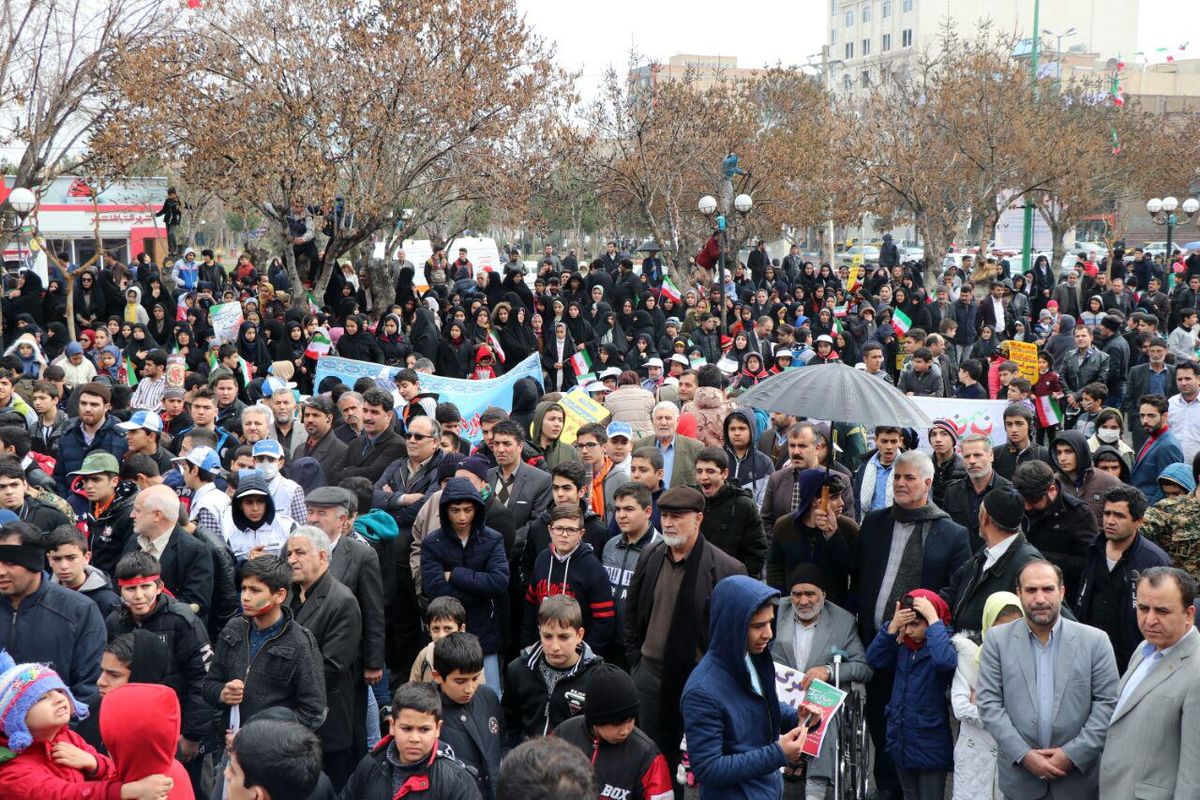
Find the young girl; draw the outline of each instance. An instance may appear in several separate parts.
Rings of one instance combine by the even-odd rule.
[[[945,697],[957,666],[957,654],[951,642],[950,611],[946,604],[935,592],[916,588],[896,603],[893,616],[886,627],[881,629],[866,652],[867,661],[874,670],[895,670],[892,695],[887,710],[886,751],[896,764],[905,800],[944,800],[946,773],[953,769],[953,746]]]
[[[978,676],[981,644],[963,634],[954,634],[952,641],[959,658],[951,689],[951,705],[955,716],[961,723],[959,734],[954,750],[953,800],[1000,800],[1003,796],[997,784],[996,769],[997,747],[995,740],[983,727],[975,701],[975,693]],[[1011,592],[996,592],[989,596],[985,603],[982,619],[981,639],[986,637],[992,627],[1009,623],[1023,618],[1024,614],[1019,598]]]
[[[754,351],[747,351],[742,358],[742,369],[739,376],[738,386],[742,389],[748,389],[767,377],[771,374],[766,370],[762,356]]]

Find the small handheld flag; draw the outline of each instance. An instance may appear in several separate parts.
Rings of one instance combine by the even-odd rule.
[[[681,302],[682,298],[682,294],[669,276],[665,276],[663,282],[661,292],[662,296],[670,300],[675,303]]]
[[[569,362],[576,375],[581,375],[590,371],[592,364],[592,359],[585,349],[572,356]]]
[[[903,310],[897,308],[893,314],[891,322],[893,328],[899,336],[903,336],[912,326],[912,321]]]
[[[1060,406],[1056,399],[1048,395],[1037,398],[1036,407],[1039,423],[1044,429],[1061,423],[1063,419],[1063,415]]]

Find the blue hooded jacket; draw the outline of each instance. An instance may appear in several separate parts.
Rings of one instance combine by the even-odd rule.
[[[710,647],[687,681],[681,700],[690,766],[700,786],[700,798],[758,798],[776,800],[783,795],[783,780],[780,769],[788,763],[777,739],[798,724],[797,712],[777,700],[774,666],[768,649],[751,657],[763,694],[755,692],[747,664],[747,635],[751,618],[759,608],[775,602],[779,593],[757,580],[744,576],[730,576],[718,582],[711,598]]]

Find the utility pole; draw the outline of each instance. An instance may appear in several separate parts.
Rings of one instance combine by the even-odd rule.
[[[831,111],[833,106],[832,84],[830,58],[830,47],[826,44],[821,47],[822,71],[824,85]],[[834,267],[835,250],[834,239],[834,223],[831,217],[825,221],[824,245],[825,255],[824,261]],[[828,201],[831,214],[833,199],[829,197]]]
[[[1037,86],[1039,59],[1040,31],[1040,0],[1034,0],[1034,11],[1031,42],[1031,85],[1033,93],[1033,101],[1036,106],[1038,98]],[[1028,273],[1031,267],[1031,257],[1033,246],[1033,223],[1034,205],[1031,197],[1027,195],[1024,208],[1023,253],[1023,272]],[[981,250],[987,244],[981,243]],[[981,257],[987,257],[981,252]]]

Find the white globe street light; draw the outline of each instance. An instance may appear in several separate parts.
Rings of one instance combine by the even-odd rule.
[[[1179,202],[1174,196],[1169,196],[1162,199],[1162,210],[1168,213],[1174,212],[1179,207]]]
[[[743,215],[749,213],[753,206],[753,202],[752,197],[748,194],[739,194],[734,201],[734,206],[737,211]]]
[[[9,204],[18,215],[23,218],[27,216],[33,209],[36,205],[36,198],[33,192],[23,187],[19,187],[12,190],[8,198]]]
[[[1146,206],[1147,212],[1153,215],[1157,214],[1163,209],[1163,201],[1159,198],[1153,198],[1147,201]]]
[[[1192,215],[1196,213],[1200,208],[1200,200],[1191,196],[1182,203],[1182,209],[1185,214]]]
[[[717,201],[712,195],[703,195],[698,202],[698,209],[701,214],[708,216],[714,213],[717,207]]]

